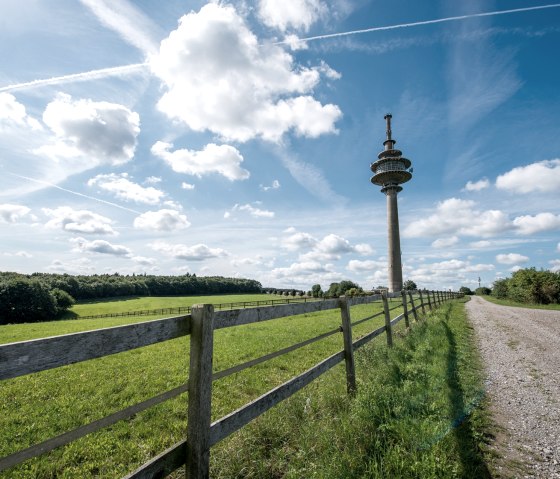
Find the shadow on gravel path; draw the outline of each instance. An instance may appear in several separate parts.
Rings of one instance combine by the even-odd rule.
[[[489,479],[493,477],[478,446],[473,433],[469,415],[467,411],[467,406],[464,401],[464,391],[457,374],[458,370],[457,344],[453,333],[446,322],[442,322],[445,329],[445,333],[450,346],[447,358],[447,381],[449,389],[449,402],[451,405],[450,417],[455,418],[452,425],[459,449],[460,458],[465,470],[477,470],[477,479]]]

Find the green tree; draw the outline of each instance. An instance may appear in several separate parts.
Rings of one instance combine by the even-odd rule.
[[[44,284],[39,281],[20,277],[0,284],[0,324],[15,323],[21,323],[43,321],[54,319],[57,314],[56,300],[54,296]]]
[[[491,289],[487,287],[478,287],[480,288],[476,288],[475,293],[477,295],[490,295],[491,293]]]
[[[51,291],[56,301],[57,315],[60,315],[67,311],[67,310],[76,303],[73,297],[65,291],[56,288]]]
[[[338,297],[346,294],[346,292],[352,289],[356,289],[359,293],[363,293],[363,289],[358,285],[348,280],[344,280],[339,283],[331,283],[330,287],[326,294],[330,297]]]
[[[459,289],[459,293],[461,293],[465,295],[474,295],[474,293],[470,288],[465,286],[461,286]]]
[[[322,294],[322,289],[320,284],[314,284],[311,289],[311,293],[312,297],[317,298],[321,296]]]
[[[492,293],[492,297],[493,296],[500,299],[506,299],[508,296],[508,287],[509,279],[502,278],[497,280],[493,283]]]
[[[408,280],[404,282],[403,286],[403,290],[416,290],[418,289],[416,284],[415,282],[411,280]]]

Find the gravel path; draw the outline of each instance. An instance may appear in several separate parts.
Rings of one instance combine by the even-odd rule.
[[[495,442],[493,446],[498,456],[496,467],[499,477],[510,478],[535,478],[560,479],[560,311],[540,310],[499,306],[491,303],[475,295],[466,305],[469,318],[476,332],[487,375],[487,391],[490,398],[492,415],[498,430]]]

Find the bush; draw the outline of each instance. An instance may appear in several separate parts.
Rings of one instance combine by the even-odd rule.
[[[500,299],[506,299],[508,296],[508,284],[509,280],[507,279],[497,279],[493,284],[492,292],[492,296],[493,296]]]
[[[65,291],[56,288],[51,291],[56,300],[57,314],[60,315],[64,313],[71,307],[76,303],[73,297]]]
[[[363,289],[358,285],[348,280],[344,280],[339,283],[331,283],[329,290],[325,293],[329,297],[338,297],[346,294],[350,290],[355,290],[354,294],[359,294],[363,293]]]
[[[465,286],[461,286],[460,290],[459,288],[459,293],[461,293],[465,295],[474,295],[474,293],[470,288]]]
[[[16,278],[0,284],[0,324],[33,322],[44,321],[53,319],[57,314],[57,305],[56,298],[47,287],[38,281],[30,280],[22,278]]]
[[[490,288],[486,287],[478,287],[480,288],[476,288],[475,293],[477,295],[490,295],[492,291],[491,290]]]

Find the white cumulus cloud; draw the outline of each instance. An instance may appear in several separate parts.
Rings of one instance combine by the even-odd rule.
[[[280,182],[277,180],[273,180],[272,184],[269,186],[265,186],[261,184],[259,187],[263,191],[275,190],[280,188]]]
[[[460,239],[456,236],[450,236],[452,237],[444,238],[440,238],[432,242],[431,246],[434,248],[439,249],[449,247],[454,245],[458,243]]]
[[[0,92],[0,132],[5,128],[9,128],[15,126],[24,127],[28,127],[34,130],[38,130],[43,129],[38,121],[27,114],[25,106],[17,101],[13,95],[5,92]]]
[[[517,193],[544,192],[556,192],[560,191],[560,159],[555,159],[551,160],[546,160],[530,164],[530,165],[515,168],[504,174],[497,177],[496,184],[497,188]]]
[[[36,154],[44,155],[57,162],[62,161],[73,163],[78,162],[83,169],[92,168],[101,164],[120,165],[129,161],[133,158],[140,129],[139,115],[122,105],[108,102],[96,102],[90,99],[73,100],[69,95],[59,94],[57,98],[48,104],[43,114],[43,120],[50,128],[54,134],[54,138],[52,142],[35,150]]]
[[[7,223],[17,223],[28,218],[34,220],[35,217],[30,213],[31,209],[27,207],[22,205],[12,204],[7,203],[5,204],[0,204],[0,221]]]
[[[534,216],[529,215],[517,217],[513,220],[513,224],[517,228],[517,233],[527,235],[534,234],[539,232],[560,229],[560,215],[555,215],[551,213],[540,213]]]
[[[204,244],[198,244],[191,246],[183,244],[171,244],[163,241],[160,241],[150,244],[151,249],[177,259],[192,261],[201,261],[209,259],[229,256],[228,252],[219,248],[211,248]]]
[[[130,257],[132,253],[130,249],[122,245],[116,245],[104,240],[97,240],[89,241],[81,237],[70,239],[70,242],[75,244],[75,251],[104,254],[117,256]]]
[[[225,177],[231,181],[248,179],[251,174],[240,166],[243,161],[243,157],[237,149],[229,145],[217,145],[212,143],[205,146],[203,150],[198,151],[185,149],[178,149],[172,152],[173,144],[158,141],[152,146],[151,150],[154,155],[163,160],[176,172],[201,177],[208,174],[217,173]]]
[[[465,191],[469,191],[470,192],[475,191],[477,192],[489,187],[490,185],[490,181],[486,178],[484,178],[476,182],[468,181],[464,188]]]
[[[117,233],[111,226],[113,222],[111,219],[88,210],[75,210],[69,206],[64,206],[53,209],[45,208],[41,209],[45,215],[51,218],[44,226],[51,229],[61,229],[68,232],[86,234],[101,234],[116,235]]]
[[[152,205],[160,203],[165,196],[164,192],[153,187],[144,187],[130,180],[126,172],[121,174],[101,174],[96,176],[88,181],[88,186],[96,186],[112,194],[117,198],[127,201],[133,201],[137,203],[142,203]]]
[[[250,215],[255,218],[274,218],[275,214],[273,211],[267,210],[262,209],[258,207],[259,203],[257,201],[257,207],[250,204],[241,205],[237,204],[232,208],[231,212],[226,212],[225,218],[230,217],[232,212],[239,211],[247,212]]]
[[[168,209],[162,209],[157,211],[149,211],[136,217],[133,224],[135,228],[143,230],[162,231],[170,231],[187,228],[191,225],[186,216],[174,210]]]
[[[428,217],[411,222],[405,229],[403,234],[407,237],[423,237],[438,236],[450,234],[455,235],[490,237],[511,229],[513,226],[506,214],[498,210],[489,210],[481,211],[475,209],[476,202],[469,200],[463,200],[455,198],[451,198],[437,204],[436,212]]]
[[[324,105],[310,96],[313,89],[320,81],[321,73],[317,68],[296,65],[292,56],[279,46],[260,44],[243,19],[230,4],[208,3],[197,12],[192,12],[181,18],[177,29],[161,42],[159,53],[151,56],[149,61],[152,70],[164,83],[166,91],[158,103],[158,108],[171,118],[181,121],[194,131],[211,131],[226,139],[244,142],[258,137],[277,143],[286,132],[293,130],[296,134],[311,137],[336,132],[335,123],[341,116],[340,108],[332,104]]]
[[[347,266],[347,270],[354,272],[370,272],[372,273],[378,270],[383,270],[387,268],[387,263],[385,262],[369,260],[362,261],[360,260],[350,260]]]
[[[326,4],[320,0],[292,0],[288,1],[282,0],[260,0],[258,4],[258,14],[263,23],[270,27],[276,28],[283,32],[291,28],[293,29],[307,31],[311,25],[328,12]]]
[[[529,261],[529,257],[516,253],[510,253],[506,254],[498,254],[496,257],[496,261],[501,264],[512,265],[518,265]]]

